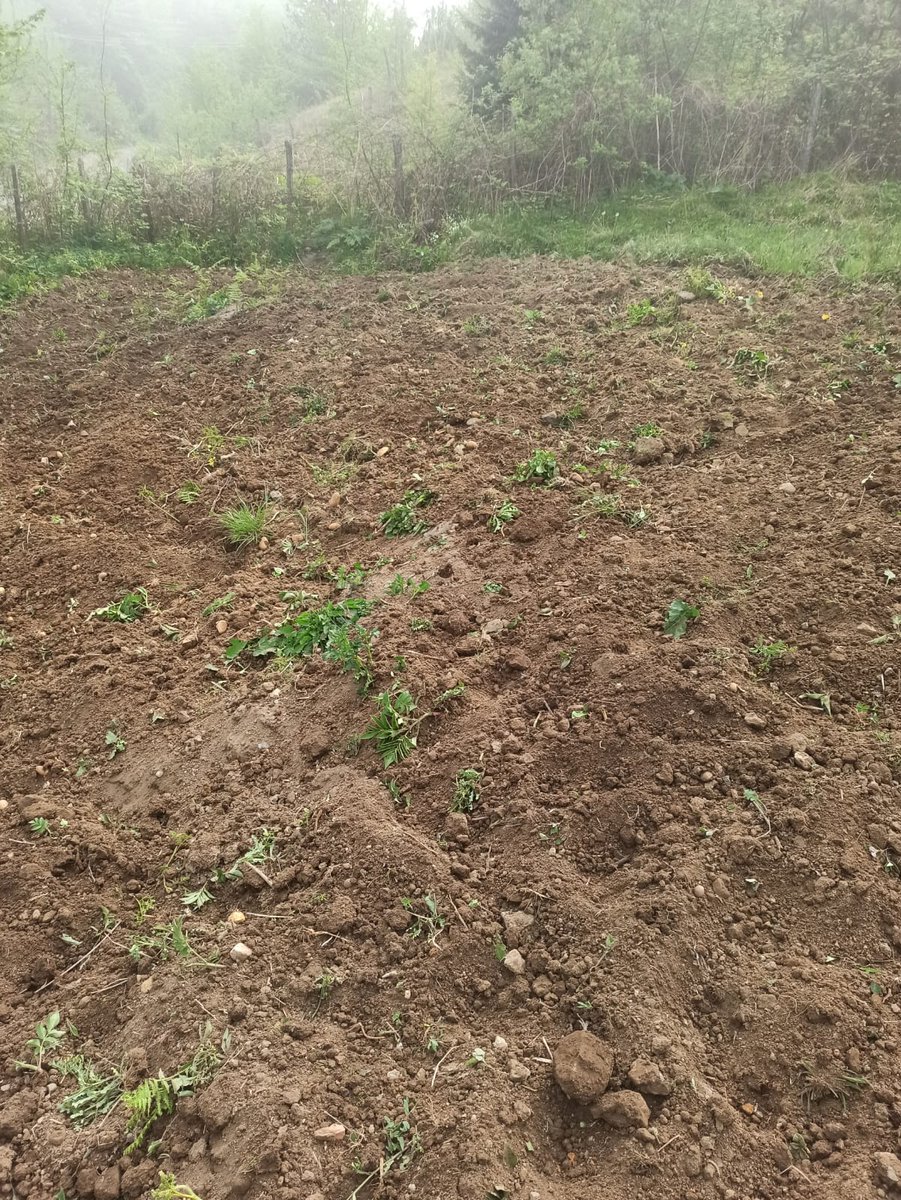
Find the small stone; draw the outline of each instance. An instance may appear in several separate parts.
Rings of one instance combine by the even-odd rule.
[[[120,1170],[116,1164],[102,1171],[95,1181],[93,1195],[95,1200],[118,1200],[120,1193]]]
[[[499,1035],[497,1035],[493,1040],[492,1044],[494,1049],[499,1052],[507,1051],[508,1043],[506,1039]]]
[[[509,1071],[509,1075],[512,1081],[517,1082],[523,1082],[529,1078],[531,1074],[531,1070],[523,1063],[517,1060],[513,1060],[510,1064]]]
[[[229,953],[230,958],[234,961],[238,963],[244,962],[251,957],[253,952],[246,944],[239,942],[233,946]]]
[[[534,917],[528,913],[517,910],[515,911],[501,911],[501,917],[504,927],[506,933],[518,938],[528,928],[534,923]]]
[[[221,618],[217,621],[215,626],[217,633],[222,634],[226,633],[228,629],[228,622],[225,618]]]
[[[226,919],[228,923],[233,925],[243,923],[246,921],[246,916],[241,910],[232,910],[228,915]]]
[[[789,481],[785,481],[778,486],[778,490],[787,494],[792,494],[796,492],[796,486]]]
[[[343,1140],[346,1132],[346,1128],[343,1124],[337,1123],[333,1123],[322,1126],[315,1130],[313,1135],[316,1140],[322,1141],[335,1142]]]
[[[504,965],[513,975],[524,975],[526,967],[525,961],[518,950],[512,948],[505,956],[503,960]]]
[[[882,1183],[901,1191],[901,1160],[894,1153],[881,1152],[874,1155],[874,1161],[877,1178]]]
[[[627,1078],[628,1083],[637,1091],[648,1095],[661,1096],[669,1096],[672,1090],[671,1086],[664,1077],[658,1065],[646,1059],[640,1058],[634,1061],[630,1067]]]
[[[602,1120],[614,1128],[625,1129],[647,1127],[650,1117],[650,1111],[644,1098],[637,1091],[623,1090],[618,1092],[606,1094],[591,1108],[591,1115]]]
[[[659,461],[666,449],[665,444],[659,437],[639,437],[635,439],[633,450],[633,457],[635,462],[640,465],[650,464]]]
[[[792,757],[796,766],[805,771],[811,771],[815,765],[815,761],[810,755],[803,751],[795,751]]]
[[[767,719],[759,714],[752,712],[744,714],[744,723],[750,728],[757,730],[762,730],[766,728],[767,724]]]
[[[565,1094],[579,1103],[589,1104],[601,1097],[609,1084],[613,1068],[614,1058],[612,1047],[588,1031],[578,1031],[567,1035],[558,1042],[553,1055],[553,1068],[556,1081]]]
[[[267,550],[270,544],[268,538],[264,536],[260,538],[258,545],[260,550]]]

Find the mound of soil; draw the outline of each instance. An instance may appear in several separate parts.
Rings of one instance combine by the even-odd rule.
[[[638,1194],[677,1197],[873,1196],[897,1191],[901,1089],[899,1068],[901,532],[901,337],[891,296],[874,290],[840,294],[770,282],[684,280],[679,274],[535,261],[374,280],[290,278],[281,291],[185,324],[174,317],[189,277],[103,276],[32,301],[3,317],[0,700],[3,720],[0,1195],[107,1199],[178,1195],[161,1171],[204,1198],[605,1200]],[[268,505],[266,530],[242,550],[228,546],[220,516],[241,501]],[[337,625],[301,658],[288,645],[327,605]],[[400,714],[394,738],[362,738],[389,703]]]

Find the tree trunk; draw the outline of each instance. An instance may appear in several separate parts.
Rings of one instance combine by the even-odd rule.
[[[808,174],[817,132],[822,100],[822,82],[818,79],[815,84],[814,93],[805,141],[803,149],[800,168],[802,174]]]
[[[286,167],[286,202],[289,210],[293,208],[294,202],[294,155],[292,142],[287,138],[284,143]]]
[[[16,164],[11,164],[11,178],[18,240],[20,248],[24,249],[26,244],[26,227],[20,187],[19,174]]]

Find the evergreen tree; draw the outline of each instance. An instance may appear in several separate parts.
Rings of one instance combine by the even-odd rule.
[[[463,18],[464,34],[461,47],[463,62],[463,87],[466,99],[475,111],[485,116],[497,116],[509,105],[510,97],[504,86],[502,75],[502,61],[505,54],[521,33],[523,10],[520,0],[475,0],[472,11]]]

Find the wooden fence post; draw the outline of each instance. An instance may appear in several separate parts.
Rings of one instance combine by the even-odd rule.
[[[403,146],[401,137],[395,133],[392,138],[394,165],[394,205],[395,215],[401,218],[406,217],[406,193],[403,162]]]
[[[293,145],[290,139],[286,139],[284,143],[286,166],[286,197],[287,205],[289,209],[293,208],[294,202],[294,160]]]
[[[11,164],[11,177],[17,232],[20,248],[24,249],[26,244],[26,227],[20,187],[19,172],[16,164]]]

